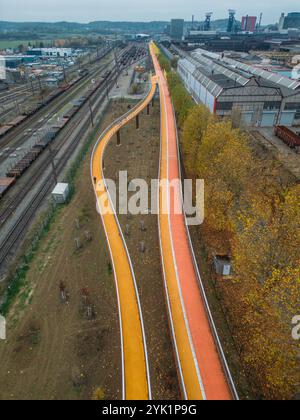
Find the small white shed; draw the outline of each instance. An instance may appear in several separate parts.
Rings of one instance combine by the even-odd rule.
[[[226,255],[215,255],[214,258],[214,263],[215,269],[217,274],[224,276],[230,276],[232,271],[232,265],[230,257]]]
[[[70,189],[69,188],[69,184],[65,183],[58,183],[52,192],[52,196],[55,202],[59,204],[61,204],[66,203],[66,202],[68,198]]]

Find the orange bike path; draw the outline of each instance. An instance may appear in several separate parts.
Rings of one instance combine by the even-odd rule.
[[[110,202],[108,193],[105,183],[102,187],[102,190],[98,187],[105,182],[103,175],[103,156],[107,145],[117,131],[131,120],[143,110],[153,98],[156,88],[156,78],[152,78],[152,85],[150,93],[147,97],[140,105],[125,116],[122,120],[115,124],[105,133],[99,139],[93,153],[91,164],[91,175],[93,179],[96,197],[99,210],[101,210],[101,217],[109,247],[114,270],[118,299],[122,354],[122,366],[123,398],[129,400],[143,400],[151,398],[151,390],[146,345],[143,327],[142,317],[134,274],[124,239],[117,218]],[[102,210],[106,208],[106,213]]]
[[[159,224],[161,253],[165,284],[168,307],[173,338],[183,397],[190,400],[201,400],[204,398],[200,380],[188,330],[187,323],[182,302],[175,262],[173,256],[173,250],[172,239],[170,229],[170,221],[168,209],[169,201],[168,188],[163,188],[160,184],[159,195]],[[160,171],[160,181],[167,179],[168,167],[167,131],[166,116],[165,112],[166,108],[166,98],[164,92],[164,80],[161,76],[161,71],[158,65],[157,59],[153,51],[153,46],[151,46],[152,57],[158,78],[160,90],[161,116],[161,148]]]
[[[183,205],[182,204],[181,192],[178,184],[178,188],[170,188],[169,192],[170,196],[170,226],[176,265],[185,311],[192,340],[193,348],[196,358],[201,380],[204,390],[202,393],[203,398],[210,400],[232,400],[232,395],[222,365],[212,332],[206,311],[205,306],[199,287],[197,274],[193,262],[193,258],[188,239],[185,222],[185,218],[183,214],[175,214],[174,210]],[[165,103],[167,126],[167,136],[163,136],[162,141],[167,141],[168,176],[169,182],[180,179],[176,125],[172,102],[169,93],[167,83],[158,63],[156,59],[155,66],[161,88],[161,93],[165,98]]]

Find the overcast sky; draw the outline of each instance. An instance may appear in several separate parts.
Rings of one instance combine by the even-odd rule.
[[[251,0],[249,1],[243,0],[193,0],[0,0],[0,20],[17,21],[68,21],[87,22],[99,20],[107,20],[118,21],[122,20],[133,21],[168,20],[172,18],[180,17],[190,21],[193,13],[197,20],[202,20],[205,12],[214,12],[213,19],[226,18],[228,8],[232,8],[237,10],[237,19],[246,14],[259,16],[260,12],[264,12],[263,23],[266,24],[278,21],[281,12],[299,11],[299,0]]]

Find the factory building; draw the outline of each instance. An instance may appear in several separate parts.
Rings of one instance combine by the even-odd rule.
[[[247,125],[254,126],[270,127],[279,124],[289,126],[300,123],[300,82],[241,62],[227,57],[222,54],[213,53],[202,49],[198,49],[190,54],[186,54],[178,63],[178,72],[187,89],[197,103],[203,103],[214,113],[222,117],[229,117],[235,112],[239,112]]]
[[[73,50],[70,48],[33,48],[29,50],[28,49],[28,54],[31,55],[39,56],[44,57],[71,57],[73,54]]]
[[[281,31],[289,29],[300,29],[300,12],[291,12],[293,13],[288,13],[288,15],[286,17],[284,13],[282,13],[279,22],[279,31]]]
[[[184,33],[184,20],[182,19],[172,19],[171,21],[170,32],[170,36],[172,41],[176,41],[178,42],[182,41]]]
[[[35,62],[35,58],[34,56],[22,55],[12,55],[10,56],[1,56],[2,60],[4,60],[4,61],[6,68],[15,69],[17,69],[19,66]]]

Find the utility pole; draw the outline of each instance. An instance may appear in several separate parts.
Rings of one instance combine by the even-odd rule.
[[[114,54],[116,69],[116,86],[118,86],[117,80],[118,82],[119,69],[119,65],[117,56],[116,49],[114,49]]]
[[[52,147],[50,142],[49,145],[49,152],[52,169],[53,175],[55,181],[55,185],[59,184],[58,183],[58,179],[57,176],[56,169],[54,161],[54,157]]]
[[[66,75],[65,66],[63,62],[62,64],[63,71],[64,77],[64,81],[66,85],[67,83],[67,79]]]
[[[94,123],[93,112],[90,98],[88,102],[90,113],[90,115],[92,127],[94,127]]]
[[[108,84],[108,80],[106,77],[106,91],[107,99],[109,99],[109,89]]]
[[[117,132],[117,146],[120,146],[121,144],[121,134],[119,129]]]
[[[42,89],[42,86],[39,74],[38,77],[37,75],[39,85],[40,93],[40,94],[42,98],[42,103],[44,103],[44,97]]]
[[[30,81],[32,92],[33,97],[35,94],[34,85],[31,77],[29,79]]]
[[[17,110],[16,114],[19,115],[21,114],[19,104],[16,98],[15,102],[16,106],[16,112]]]

